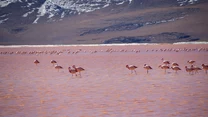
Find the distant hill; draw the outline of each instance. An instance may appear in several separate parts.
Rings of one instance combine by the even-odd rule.
[[[0,45],[23,44],[81,44],[104,43],[156,43],[169,43],[185,41],[208,41],[207,37],[208,35],[206,31],[208,28],[207,21],[207,16],[206,14],[208,10],[206,7],[208,4],[207,0],[2,0],[0,3]],[[186,35],[185,38],[179,38],[181,35]]]

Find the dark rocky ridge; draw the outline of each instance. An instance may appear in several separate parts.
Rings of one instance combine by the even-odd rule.
[[[140,28],[144,26],[150,25],[154,25],[163,23],[167,23],[173,21],[179,20],[185,17],[186,15],[191,14],[197,12],[199,12],[200,9],[198,8],[187,8],[183,9],[179,9],[174,11],[164,12],[155,12],[147,14],[140,16],[128,18],[124,18],[108,20],[106,22],[110,23],[115,22],[121,22],[119,23],[105,27],[100,28],[96,29],[86,29],[79,35],[82,36],[90,34],[98,34],[106,32],[118,31],[133,30]],[[162,16],[163,17],[158,17],[158,16]]]
[[[196,41],[200,40],[200,39],[184,33],[172,32],[166,32],[162,33],[153,35],[141,36],[134,36],[130,37],[132,36],[126,37],[118,37],[114,38],[104,41],[104,44],[119,43],[167,43],[184,42]]]

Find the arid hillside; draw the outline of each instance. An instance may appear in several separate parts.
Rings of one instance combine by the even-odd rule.
[[[204,41],[208,41],[208,32],[207,34],[208,26],[208,15],[207,17],[208,10],[207,6],[208,2],[202,0],[202,1],[196,4],[190,5],[179,6],[172,0],[167,1],[161,0],[148,1],[141,0],[140,2],[132,1],[132,4],[112,5],[102,9],[91,12],[64,18],[60,21],[48,22],[42,22],[35,24],[30,24],[0,25],[0,44],[3,45],[36,44],[34,45],[53,44],[98,44],[107,43],[105,44],[114,43],[168,43],[181,42]]]

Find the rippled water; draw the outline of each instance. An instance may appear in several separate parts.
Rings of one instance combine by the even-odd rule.
[[[197,117],[204,117],[208,115],[208,75],[203,70],[196,74],[190,75],[184,70],[184,66],[188,64],[185,62],[191,58],[197,61],[196,65],[207,62],[208,58],[208,53],[201,52],[185,53],[164,53],[160,52],[158,53],[150,52],[148,53],[140,53],[136,54],[128,53],[102,54],[97,53],[93,54],[63,55],[59,56],[53,55],[13,55],[9,56],[5,55],[0,55],[0,116],[5,117],[81,117],[95,117],[99,116],[114,117],[142,117],[151,116],[166,117],[170,116]],[[183,70],[176,73],[169,69],[166,74],[162,70],[157,67],[161,62],[162,57],[179,63],[182,69]],[[84,67],[86,70],[82,73],[82,77],[72,77],[67,70],[67,66],[72,66],[73,64]],[[133,64],[137,66],[137,75],[131,73],[125,67],[126,64]],[[55,70],[50,62],[51,59],[55,59],[64,69],[59,71]],[[143,67],[144,63],[151,65],[154,68],[147,74]],[[33,62],[34,59],[38,59],[41,63],[36,66]]]

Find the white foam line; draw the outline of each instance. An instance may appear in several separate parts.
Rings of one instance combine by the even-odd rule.
[[[135,45],[159,45],[156,43],[150,43],[152,44],[146,43],[139,43],[141,44],[136,43],[133,43],[129,44],[84,44],[70,45],[10,45],[0,46],[0,48],[5,48],[6,47],[11,48],[26,47],[69,47],[84,46],[120,46]]]
[[[28,47],[74,47],[79,46],[77,47],[82,46],[124,46],[139,45],[157,45],[172,44],[170,43],[134,43],[128,44],[124,43],[126,44],[85,44],[69,45],[1,45],[0,48],[13,48]],[[208,42],[178,42],[176,43],[172,43],[176,45],[179,44],[208,44]]]
[[[175,44],[208,44],[208,42],[178,42],[176,43],[172,43]]]

